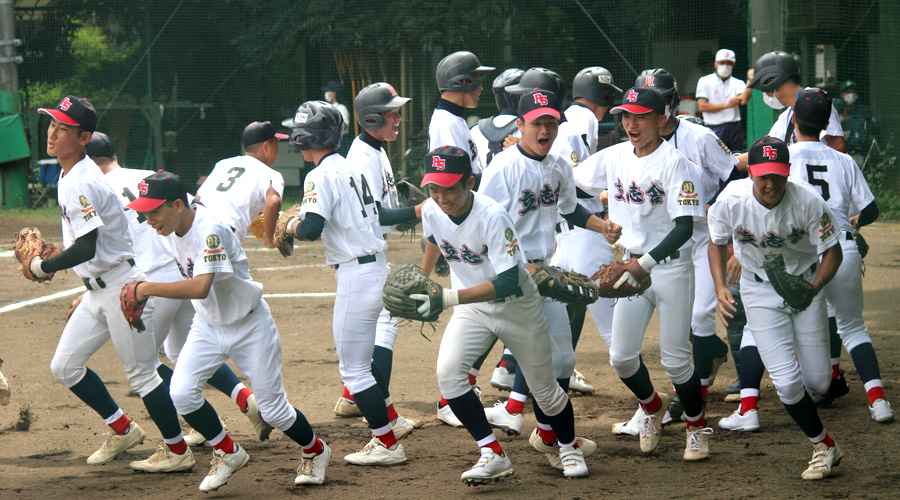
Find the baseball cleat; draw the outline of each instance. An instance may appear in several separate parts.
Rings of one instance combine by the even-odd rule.
[[[683,422],[686,422],[686,417],[684,414],[684,407],[677,393],[675,394],[668,406],[666,414],[662,420],[662,424],[668,424],[677,419]]]
[[[505,453],[497,455],[490,447],[485,447],[481,449],[481,456],[477,463],[470,469],[461,475],[462,481],[469,485],[479,485],[502,481],[514,472],[512,466],[511,462]]]
[[[559,448],[557,443],[548,444],[544,442],[540,436],[539,430],[535,428],[529,437],[529,442],[536,451],[547,454],[558,455]],[[597,449],[596,443],[586,438],[576,437],[576,442],[583,453],[585,458],[589,457],[595,453]]]
[[[402,444],[398,443],[395,450],[391,450],[385,447],[383,443],[377,438],[373,437],[372,439],[363,449],[344,457],[347,462],[356,465],[393,465],[401,463],[407,460]]]
[[[391,423],[396,439],[401,439],[412,433],[417,424],[416,421],[398,415]]]
[[[893,421],[894,416],[892,408],[889,402],[884,399],[877,399],[869,408],[872,418],[878,423],[889,423]]]
[[[813,401],[817,407],[825,407],[830,405],[837,399],[849,393],[849,387],[844,377],[844,371],[840,370],[838,378],[832,379],[828,390],[822,395],[811,395]]]
[[[455,427],[465,427],[462,423],[455,415],[449,405],[442,406],[441,408],[440,403],[438,403],[437,414],[438,419],[442,422],[448,425]]]
[[[121,435],[114,433],[110,433],[107,439],[101,447],[101,448],[88,457],[87,463],[91,465],[99,465],[107,463],[125,451],[143,443],[146,435],[144,431],[132,420],[126,433]]]
[[[629,421],[613,424],[612,429],[612,434],[622,435],[639,436],[640,432],[641,424],[646,413],[641,405],[639,405],[637,410]],[[666,423],[665,418],[662,422]]]
[[[726,390],[726,393],[730,395],[737,394],[739,395],[740,393],[741,388],[740,379],[738,378],[731,383]]]
[[[663,415],[668,407],[671,400],[670,396],[664,393],[658,393],[661,403],[660,407],[655,413],[646,413],[642,420],[640,435],[640,448],[643,453],[652,453],[657,447],[661,438],[661,434],[662,428],[661,419]]]
[[[184,437],[185,441],[188,446],[202,446],[206,444],[206,440],[203,435],[194,429],[191,429],[189,433]],[[223,430],[227,431],[224,421],[220,418],[219,420]]]
[[[481,386],[479,385],[472,385],[472,389],[475,394],[480,402],[482,401],[482,396],[483,392]]]
[[[252,425],[255,433],[259,441],[264,441],[268,439],[272,431],[272,426],[265,422],[262,417],[258,407],[255,394],[251,394],[247,400],[248,410],[246,414]]]
[[[508,412],[504,403],[498,402],[491,408],[485,408],[485,415],[491,426],[503,430],[507,435],[512,436],[520,435],[524,425],[524,414],[512,414]]]
[[[330,460],[331,450],[324,441],[320,439],[323,449],[322,453],[314,454],[301,453],[301,463],[297,470],[297,475],[294,481],[294,485],[319,485],[323,484],[325,477],[325,473]]]
[[[587,383],[583,375],[579,372],[576,369],[573,374],[570,376],[569,387],[570,390],[586,394],[590,394],[593,393],[594,389],[589,383]]]
[[[742,414],[740,412],[740,407],[731,414],[731,415],[720,420],[718,425],[721,429],[733,431],[748,432],[757,432],[760,428],[758,412],[755,408],[747,411]]]
[[[499,390],[511,392],[515,377],[515,373],[510,373],[506,367],[499,366],[495,368],[492,374],[490,385]]]
[[[334,414],[338,417],[347,418],[358,417],[362,416],[362,414],[355,402],[340,396],[334,408]]]
[[[157,451],[145,460],[131,462],[130,467],[135,470],[154,473],[162,473],[171,472],[188,471],[192,469],[196,463],[190,448],[188,447],[185,453],[180,455],[175,453],[167,446],[161,445]]]
[[[578,449],[582,452],[584,459],[595,453],[597,448],[596,443],[580,437],[575,439],[578,444]],[[545,453],[546,456],[551,467],[561,470],[565,470],[559,449],[558,448],[552,452]]]
[[[589,471],[585,462],[585,456],[582,449],[575,447],[562,447],[559,451],[559,456],[564,472],[564,476],[568,478],[585,477],[589,475]]]
[[[686,437],[687,439],[685,451],[683,457],[684,461],[697,461],[709,458],[709,446],[708,437],[714,433],[713,428],[687,425],[686,430]]]
[[[838,466],[842,457],[841,451],[836,442],[832,447],[827,446],[824,442],[813,444],[814,450],[812,458],[809,462],[809,467],[802,473],[801,477],[805,480],[819,480],[831,474],[832,468]]]
[[[200,484],[199,489],[204,492],[214,491],[226,484],[228,480],[233,474],[246,465],[250,458],[249,454],[235,442],[234,447],[234,452],[229,454],[217,449],[214,450],[209,473]]]

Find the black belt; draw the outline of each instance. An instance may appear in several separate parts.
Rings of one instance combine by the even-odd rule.
[[[657,263],[660,264],[664,263],[680,258],[680,251],[677,250]],[[630,258],[637,259],[641,258],[644,254],[630,254]]]
[[[97,284],[100,289],[105,289],[107,284],[101,279],[103,278],[99,276],[93,279]],[[90,284],[91,278],[83,278],[83,283],[86,288],[91,291],[95,291]],[[126,262],[131,265],[130,266],[134,267],[135,263],[134,259],[129,258]]]
[[[556,232],[557,233],[561,233],[563,229],[563,227],[567,226],[570,231],[574,229],[575,225],[570,222],[566,221],[562,221],[562,222],[557,223],[555,228]]]
[[[524,297],[524,293],[521,288],[522,287],[518,287],[513,295],[493,300],[492,302],[495,303],[500,303],[505,302],[507,298],[513,296],[518,298],[519,297]]]
[[[754,274],[755,281],[759,283],[763,283],[764,282],[768,280],[764,280],[758,275]],[[817,264],[815,263],[807,270],[810,272],[815,272],[817,268]]]
[[[528,260],[528,263],[538,265],[543,265],[545,261],[544,259],[531,259],[533,260]]]
[[[853,234],[850,232],[846,232],[846,240],[850,241],[854,240]]]
[[[368,255],[356,258],[358,264],[362,264],[371,263],[376,261],[376,255],[372,254],[374,255]],[[339,269],[340,264],[335,264],[331,266],[335,269]]]

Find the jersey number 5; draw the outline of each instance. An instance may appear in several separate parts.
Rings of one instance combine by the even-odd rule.
[[[822,197],[826,201],[828,201],[830,197],[829,183],[823,179],[818,179],[814,177],[814,173],[819,172],[827,172],[827,165],[815,165],[807,164],[806,166],[808,179],[809,183],[820,188]]]
[[[233,167],[227,171],[229,175],[226,180],[228,182],[223,182],[219,184],[216,188],[217,191],[224,192],[230,189],[234,184],[236,179],[240,177],[245,171],[245,168],[241,167]]]
[[[368,214],[364,208],[368,205],[374,205],[374,199],[365,176],[361,176],[361,193],[353,177],[351,177],[349,182],[351,187],[353,188],[359,200],[361,206],[361,210],[363,218],[366,218]],[[376,209],[372,210],[376,212]]]

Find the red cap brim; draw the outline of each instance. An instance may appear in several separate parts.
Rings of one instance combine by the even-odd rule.
[[[445,187],[449,187],[454,185],[461,179],[463,174],[443,173],[436,173],[430,173],[425,175],[420,185],[420,186],[425,188],[426,184],[433,183]]]
[[[642,106],[630,104],[613,107],[609,112],[611,114],[616,114],[624,112],[628,112],[634,114],[645,114],[649,113],[653,111],[653,109]]]
[[[54,109],[43,108],[39,108],[38,111],[39,113],[48,115],[60,122],[67,125],[80,126],[80,124],[60,110]]]
[[[143,197],[140,197],[135,200],[127,205],[125,207],[134,210],[138,212],[147,212],[153,210],[161,205],[167,201],[163,199],[155,199]]]
[[[541,107],[528,112],[523,117],[524,120],[528,122],[532,122],[541,116],[548,115],[552,116],[558,120],[561,116],[559,111],[554,108],[548,107]]]
[[[286,134],[279,133],[275,133],[275,138],[280,140],[284,140],[289,139],[290,136]]]
[[[750,165],[749,166],[750,173],[755,177],[772,174],[788,177],[790,173],[790,164],[777,162],[767,162],[765,163],[761,163]]]

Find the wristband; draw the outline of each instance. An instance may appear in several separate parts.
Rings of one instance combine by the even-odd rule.
[[[656,266],[657,263],[650,254],[649,252],[642,256],[637,260],[638,264],[649,274],[652,268]]]
[[[31,274],[37,278],[41,279],[48,278],[50,275],[42,270],[41,265],[43,261],[42,257],[35,256],[31,261],[29,265],[30,270]]]

